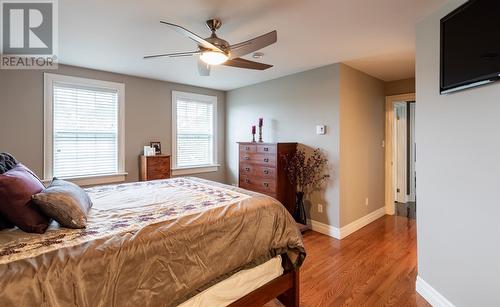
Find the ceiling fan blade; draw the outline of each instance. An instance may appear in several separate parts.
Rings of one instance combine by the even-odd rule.
[[[153,55],[146,56],[142,57],[145,59],[148,59],[164,57],[184,57],[191,56],[201,53],[198,51],[193,51],[191,52],[186,52],[172,53]]]
[[[210,70],[211,68],[209,64],[207,64],[200,59],[198,57],[197,68],[198,66],[198,71],[200,76],[209,76],[210,74]]]
[[[272,44],[277,41],[277,31],[275,30],[268,33],[247,41],[236,44],[230,46],[231,52],[230,59],[237,58],[256,51]]]
[[[236,59],[232,59],[225,61],[222,65],[241,68],[251,69],[260,70],[264,70],[273,67],[273,65],[266,64],[247,60],[246,59],[238,58],[234,58]]]
[[[207,49],[215,50],[217,51],[224,52],[221,49],[192,32],[181,26],[163,21],[159,21],[163,24],[164,24],[168,26],[175,31],[191,39],[196,42],[201,46]]]

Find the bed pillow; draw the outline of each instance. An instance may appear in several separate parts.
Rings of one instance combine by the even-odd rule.
[[[32,196],[32,199],[44,214],[56,220],[61,226],[69,228],[85,228],[87,221],[87,215],[92,205],[92,201],[86,192],[77,185],[60,179],[54,178],[50,186],[45,189],[41,192]]]
[[[0,174],[2,174],[10,170],[15,167],[18,163],[17,161],[11,154],[7,153],[0,153]],[[14,226],[13,224],[0,214],[0,230],[6,229],[9,228],[13,228]]]
[[[10,222],[26,232],[37,233],[44,233],[50,223],[50,219],[40,212],[31,199],[31,196],[43,190],[44,186],[35,174],[23,165],[19,163],[12,169],[0,175],[0,214]]]
[[[0,230],[1,230],[14,227],[14,225],[4,217],[1,214],[0,217]]]
[[[0,174],[2,174],[10,170],[15,167],[18,163],[16,159],[11,155],[8,153],[0,153]]]

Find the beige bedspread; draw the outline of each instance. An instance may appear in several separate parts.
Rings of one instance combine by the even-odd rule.
[[[164,180],[96,187],[87,190],[94,203],[86,229],[76,230],[61,228],[54,222],[46,233],[42,235],[24,233],[17,229],[0,232],[0,301],[2,306],[174,306],[241,269],[256,266],[279,254],[286,254],[295,266],[300,266],[305,256],[302,238],[292,218],[281,204],[267,196],[204,180],[191,178],[177,178]]]

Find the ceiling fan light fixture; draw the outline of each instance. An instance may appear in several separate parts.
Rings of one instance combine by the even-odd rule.
[[[214,51],[209,50],[211,51],[207,51],[203,52],[200,56],[200,59],[207,64],[212,65],[218,65],[222,64],[228,60],[228,56],[222,52]]]

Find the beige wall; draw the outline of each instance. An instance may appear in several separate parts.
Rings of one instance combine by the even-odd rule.
[[[219,135],[218,156],[221,166],[218,172],[201,174],[200,177],[223,182],[225,178],[225,92],[148,79],[70,66],[60,65],[58,70],[49,72],[67,75],[125,83],[125,149],[126,171],[128,172],[127,181],[138,181],[138,156],[141,152],[144,145],[149,145],[149,141],[161,141],[163,153],[171,153],[171,90],[187,91],[202,94],[214,95],[218,97],[218,128]],[[0,151],[10,152],[36,172],[39,176],[43,176],[43,71],[37,70],[0,70]]]
[[[138,180],[138,157],[143,146],[154,140],[162,141],[163,152],[171,153],[171,90],[179,90],[219,96],[219,156],[220,170],[214,173],[200,174],[204,178],[233,184],[237,183],[238,154],[236,142],[251,140],[250,127],[261,116],[265,117],[264,140],[274,142],[298,142],[310,148],[323,148],[330,162],[332,178],[325,189],[311,196],[310,218],[337,227],[341,227],[383,206],[383,163],[381,143],[383,136],[383,103],[384,91],[382,82],[343,64],[335,64],[227,92],[228,107],[226,112],[224,92],[153,80],[63,65],[54,73],[126,83],[125,121],[127,182]],[[11,152],[41,176],[43,172],[43,71],[9,71],[1,70],[0,75],[1,106],[0,121],[0,150]],[[327,135],[317,135],[315,131],[316,125],[327,125]],[[318,202],[324,205],[324,213],[317,212]],[[368,196],[370,206],[365,206],[365,200]]]
[[[337,175],[339,144],[338,114],[339,106],[339,64],[324,67],[246,87],[227,92],[227,123],[226,136],[227,176],[228,182],[236,184],[238,179],[238,149],[236,141],[251,141],[251,125],[256,123],[260,115],[264,118],[264,130],[263,135],[264,141],[275,142],[298,142],[312,148],[322,148],[333,166],[332,178],[326,190],[315,194],[310,198],[314,204],[320,203],[324,204],[324,213],[318,213],[316,204],[310,212],[311,219],[339,227],[339,187]],[[316,135],[315,126],[321,124],[327,125],[327,135]]]
[[[341,227],[375,210],[384,206],[384,166],[382,142],[384,131],[384,87],[382,82],[343,64],[335,64],[231,91],[227,95],[227,119],[226,140],[228,179],[229,183],[237,183],[238,169],[238,151],[236,142],[251,140],[250,126],[255,123],[260,115],[265,119],[264,140],[274,142],[298,142],[310,148],[319,147],[325,151],[332,167],[331,172],[332,178],[324,191],[313,194],[310,198],[312,205],[309,211],[311,219],[337,227]],[[317,135],[315,131],[316,125],[327,125],[327,135]],[[324,204],[324,213],[317,212],[317,203]],[[370,199],[369,207],[365,206],[365,197]]]
[[[383,82],[346,65],[341,65],[340,76],[340,201],[341,205],[340,218],[340,225],[344,226],[384,206],[384,149],[382,145],[385,135],[385,95]],[[365,204],[368,198],[368,205]]]
[[[465,0],[453,0],[441,9],[425,19],[417,27],[416,56],[417,70],[416,139],[417,145],[417,211],[418,273],[420,277],[455,306],[500,306],[500,203],[499,199],[500,181],[500,82],[447,95],[439,95],[439,81],[440,19],[459,6]]]
[[[415,78],[409,78],[411,79],[406,79],[394,81],[386,82],[385,85],[385,95],[387,96],[403,94],[411,93],[415,93]]]

